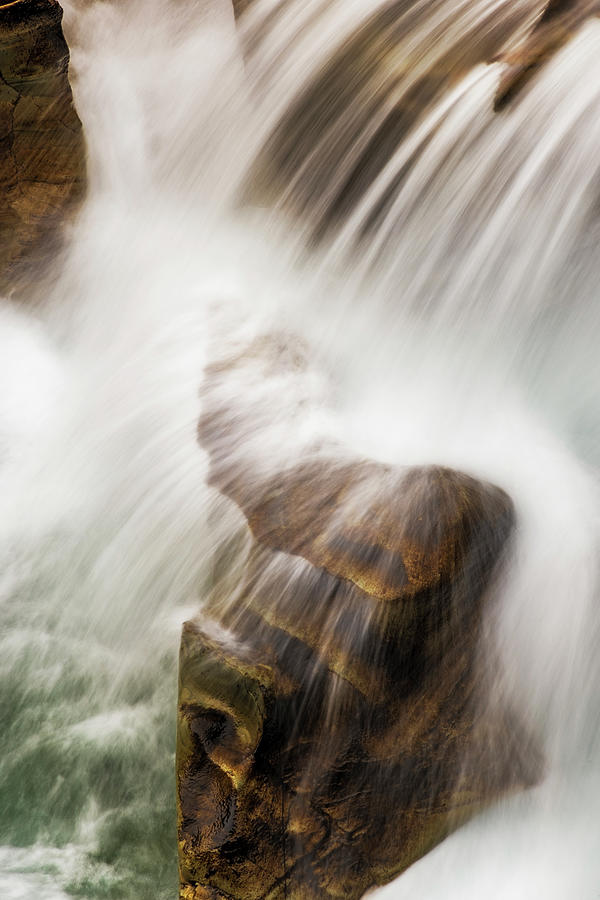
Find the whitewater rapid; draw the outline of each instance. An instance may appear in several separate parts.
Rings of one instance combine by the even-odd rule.
[[[475,66],[407,135],[417,160],[370,244],[356,245],[361,225],[404,160],[405,142],[323,247],[305,250],[310,228],[283,204],[241,202],[248,169],[298,89],[297,74],[319,71],[332,33],[344,33],[382,3],[369,0],[327,6],[327,29],[318,17],[303,31],[304,18],[325,5],[292,3],[251,66],[245,63],[228,4],[146,0],[92,4],[65,2],[65,30],[72,48],[72,81],[89,148],[90,191],[42,302],[31,308],[4,302],[0,315],[0,485],[5,503],[0,535],[0,700],[4,729],[0,741],[0,896],[10,898],[104,897],[169,900],[176,895],[174,752],[177,650],[181,623],[198,609],[211,576],[211,555],[238,519],[214,519],[215,497],[205,484],[206,461],[195,439],[202,371],[215,341],[279,330],[298,335],[311,347],[315,385],[327,384],[327,405],[315,398],[307,423],[375,459],[404,464],[433,462],[455,466],[503,486],[514,499],[520,521],[511,568],[486,630],[504,664],[500,687],[518,704],[546,748],[549,773],[540,787],[484,813],[377,894],[383,898],[598,900],[600,885],[598,645],[598,466],[600,462],[597,215],[600,27],[592,22],[551,64],[516,109],[497,119],[491,111],[498,67]],[[505,15],[506,4],[475,1],[473,13]],[[273,3],[263,0],[245,30],[251,34]],[[287,423],[276,382],[271,389],[283,430]],[[233,386],[252,405],[248,384]],[[328,151],[312,161],[325,167]],[[453,4],[435,5],[446,16]]]

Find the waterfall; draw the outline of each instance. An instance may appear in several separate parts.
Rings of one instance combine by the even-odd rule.
[[[299,383],[239,376],[229,387],[237,402],[269,424],[240,449],[257,454],[266,470],[315,436],[390,465],[437,464],[455,467],[506,489],[515,504],[518,525],[509,565],[485,625],[485,645],[501,662],[494,687],[517,706],[544,748],[548,766],[542,784],[481,814],[377,894],[383,898],[596,900],[600,878],[597,826],[600,803],[600,707],[598,703],[598,474],[600,443],[598,328],[600,140],[600,21],[590,18],[502,111],[493,112],[505,47],[521,40],[542,10],[538,0],[255,0],[236,26],[228,0],[65,0],[65,32],[72,51],[71,80],[89,151],[89,194],[43,287],[29,304],[3,300],[0,312],[0,484],[4,500],[0,539],[0,688],[3,728],[0,737],[0,895],[11,899],[80,897],[167,900],[177,894],[174,776],[177,647],[182,622],[198,611],[213,579],[214,553],[240,528],[240,518],[207,484],[207,458],[196,437],[204,365],[265,333],[285,334],[307,350],[308,368]]]

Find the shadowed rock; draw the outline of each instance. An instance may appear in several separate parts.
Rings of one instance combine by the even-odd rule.
[[[550,0],[541,16],[521,45],[503,54],[499,59],[506,64],[495,98],[494,107],[496,111],[503,109],[523,88],[545,63],[574,36],[588,18],[600,15],[600,2],[596,0]]]
[[[541,758],[515,714],[487,694],[478,660],[482,616],[488,591],[514,525],[513,505],[504,491],[452,470],[435,466],[401,469],[321,449],[268,475],[250,454],[245,472],[234,461],[237,430],[249,427],[253,411],[225,407],[217,382],[244,364],[244,354],[208,371],[200,436],[211,457],[210,479],[243,510],[251,533],[243,575],[234,587],[226,576],[236,550],[225,549],[201,620],[185,624],[181,647],[178,752],[177,758],[181,897],[256,900],[260,898],[358,898],[372,886],[388,882],[484,805],[504,793],[536,782],[541,772]],[[227,421],[232,454],[225,451]]]
[[[81,125],[73,105],[68,76],[69,51],[61,29],[62,10],[57,0],[18,0],[0,6],[0,287],[13,286],[18,274],[47,259],[50,252],[59,245],[60,225],[82,195],[85,179],[85,148]]]

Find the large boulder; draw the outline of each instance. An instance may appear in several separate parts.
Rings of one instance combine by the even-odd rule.
[[[482,615],[515,521],[512,502],[502,490],[439,465],[405,469],[350,457],[327,446],[270,474],[249,456],[245,467],[228,454],[223,441],[235,448],[237,431],[249,429],[253,411],[238,416],[215,385],[226,374],[216,368],[208,374],[200,436],[210,455],[210,480],[242,510],[249,530],[240,534],[238,548],[226,546],[215,566],[215,584],[200,617],[184,626],[181,649],[177,773],[181,898],[266,899],[358,898],[371,887],[389,881],[486,804],[503,794],[535,783],[542,771],[541,757],[518,717],[487,689],[480,657]],[[230,579],[232,560],[245,548],[246,557],[240,580]],[[229,368],[243,366],[241,356]]]
[[[44,261],[58,245],[61,225],[81,197],[85,182],[85,145],[80,121],[74,108],[68,76],[69,51],[62,32],[62,9],[57,0],[17,0],[0,6],[0,287],[7,289],[15,284],[19,274]]]

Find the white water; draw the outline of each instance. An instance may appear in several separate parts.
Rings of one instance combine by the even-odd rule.
[[[370,0],[327,5],[326,16],[298,38],[301,21],[322,3],[293,3],[245,68],[227,4],[131,0],[125,3],[67,4],[65,28],[71,43],[75,94],[90,150],[90,195],[71,236],[69,255],[43,305],[30,311],[6,305],[1,314],[0,480],[3,493],[0,686],[5,731],[0,772],[3,850],[0,856],[0,897],[174,897],[173,736],[176,656],[180,624],[200,603],[214,545],[214,499],[204,484],[205,462],[195,437],[203,363],[235,338],[275,328],[301,334],[315,350],[311,390],[315,399],[301,431],[332,433],[360,452],[397,463],[442,462],[505,486],[517,504],[520,524],[514,562],[495,619],[488,624],[505,662],[502,689],[512,693],[545,744],[550,770],[542,787],[491,810],[449,839],[379,895],[389,897],[592,900],[600,896],[600,814],[597,593],[599,420],[597,216],[600,28],[593,22],[556,57],[515,108],[498,118],[490,111],[499,67],[476,67],[429,108],[329,241],[328,254],[300,252],[308,227],[288,220],[286,213],[237,207],[235,193],[256,153],[299,89],[299,72],[307,82],[338,40],[380,4]],[[357,252],[356,236],[387,181],[400,169],[409,144],[420,152],[375,235]],[[266,401],[282,434],[294,433],[277,382],[258,393],[243,382],[231,388],[250,405]],[[453,19],[451,2],[434,6],[460,37],[467,20],[506,15],[506,5],[472,1]],[[308,165],[327,166],[339,140],[334,130]],[[428,41],[427,17],[411,35],[417,52]],[[272,3],[264,2],[244,28],[251,35]],[[307,212],[318,219],[335,192]],[[523,22],[536,4],[522,3]]]

